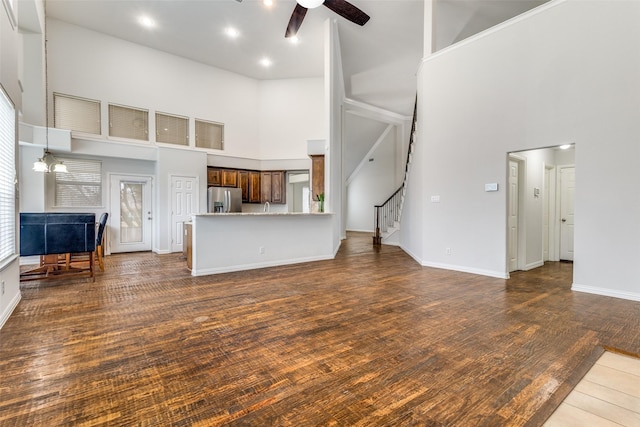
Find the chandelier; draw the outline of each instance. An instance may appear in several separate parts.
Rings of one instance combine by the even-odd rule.
[[[37,172],[43,172],[47,173],[52,172],[58,172],[67,173],[68,171],[66,165],[55,157],[49,150],[49,113],[48,102],[49,98],[48,93],[48,70],[47,31],[46,0],[44,2],[44,61],[45,83],[45,148],[43,156],[33,163],[33,170]]]

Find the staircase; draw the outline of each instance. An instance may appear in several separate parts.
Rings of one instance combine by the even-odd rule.
[[[375,233],[373,237],[373,245],[378,246],[385,242],[389,241],[394,234],[400,229],[400,220],[405,198],[407,184],[410,166],[412,161],[415,139],[417,116],[417,98],[414,107],[413,117],[408,151],[405,168],[405,173],[403,181],[401,185],[383,204],[374,206],[374,227]]]

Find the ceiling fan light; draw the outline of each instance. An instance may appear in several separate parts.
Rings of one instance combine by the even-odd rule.
[[[308,9],[312,9],[318,7],[324,3],[324,0],[297,0],[298,4]]]

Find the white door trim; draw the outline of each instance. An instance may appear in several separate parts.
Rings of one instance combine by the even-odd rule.
[[[168,203],[168,212],[170,212],[168,227],[169,244],[170,252],[174,252],[173,232],[173,228],[174,220],[173,222],[174,212],[173,210],[174,206],[174,196],[175,194],[173,186],[174,178],[178,178],[195,179],[195,202],[194,213],[200,213],[200,201],[199,180],[199,176],[191,176],[179,174],[171,174],[168,176],[170,192]]]
[[[559,261],[558,249],[559,241],[557,223],[558,222],[557,215],[558,215],[557,208],[557,178],[558,170],[556,165],[548,164],[544,164],[544,173],[549,172],[549,180],[547,192],[543,193],[544,200],[548,205],[548,239],[547,243],[548,257],[548,261]],[[544,247],[543,249],[543,262],[544,260]]]
[[[555,223],[557,228],[556,239],[557,260],[559,261],[561,257],[561,230],[562,208],[562,180],[560,176],[562,170],[572,168],[575,174],[575,163],[573,164],[565,164],[556,166],[557,170],[556,201],[556,214]],[[575,234],[574,237],[575,240]]]
[[[151,212],[151,224],[149,224],[149,233],[150,245],[149,250],[153,249],[154,236],[153,229],[154,231],[155,218],[153,213],[154,201],[154,176],[145,174],[135,174],[110,172],[107,174],[108,186],[108,195],[107,197],[110,214],[109,221],[111,224],[112,217],[116,217],[113,212],[114,202],[112,195],[113,190],[112,185],[113,179],[117,178],[120,181],[124,180],[139,181],[146,181],[149,185],[149,209]],[[114,238],[113,234],[115,230],[111,226],[107,238],[107,254],[111,254],[111,246]]]
[[[514,153],[509,153],[507,161],[507,185],[510,172],[509,161],[513,161],[518,163],[518,215],[517,222],[518,226],[517,241],[517,270],[524,270],[526,266],[526,227],[525,202],[527,158]],[[511,270],[509,260],[508,217],[509,207],[509,198],[507,192],[507,202],[506,206],[507,212],[506,224],[507,232],[507,262],[506,266],[507,273]]]

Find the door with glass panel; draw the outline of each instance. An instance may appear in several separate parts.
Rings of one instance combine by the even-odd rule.
[[[111,217],[109,223],[110,253],[124,252],[151,251],[152,212],[151,193],[152,177],[142,176],[111,175],[110,183]]]

